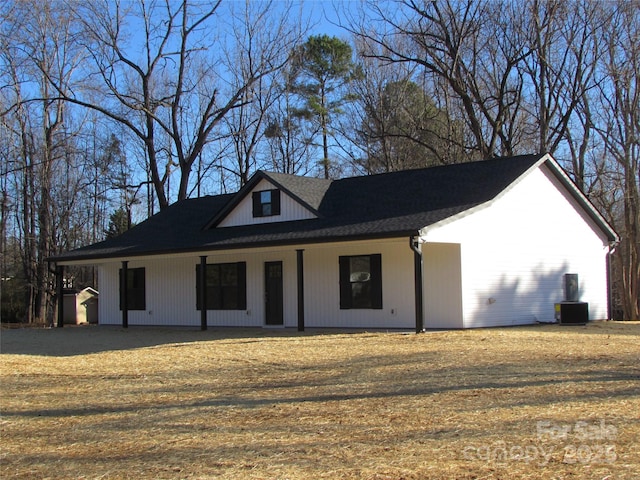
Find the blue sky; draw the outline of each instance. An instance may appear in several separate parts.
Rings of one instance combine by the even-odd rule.
[[[301,3],[303,11],[309,15],[312,20],[313,27],[310,33],[312,35],[326,34],[332,36],[336,36],[340,38],[345,38],[349,37],[348,32],[335,25],[340,23],[336,10],[352,4],[356,6],[358,2],[351,0],[304,0]]]

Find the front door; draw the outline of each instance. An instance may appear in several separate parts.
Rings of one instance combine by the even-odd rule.
[[[265,299],[266,325],[283,325],[283,290],[282,263],[280,260],[275,262],[265,262]]]

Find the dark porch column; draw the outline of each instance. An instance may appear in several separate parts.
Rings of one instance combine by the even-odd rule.
[[[424,331],[423,318],[423,259],[419,244],[417,239],[411,238],[410,241],[411,247],[414,252],[414,274],[415,296],[415,329],[416,333],[420,333]]]
[[[64,325],[64,295],[63,291],[64,275],[64,267],[60,265],[56,265],[56,285],[58,302],[57,309],[57,327],[61,329]]]
[[[305,322],[304,313],[305,309],[304,300],[304,279],[303,256],[304,249],[296,249],[297,255],[297,293],[298,315],[298,331],[304,331],[305,327]]]
[[[122,261],[122,265],[120,283],[120,291],[122,314],[122,328],[128,328],[128,261]]]
[[[201,317],[201,331],[207,330],[207,321],[206,286],[206,256],[200,256],[200,260],[199,283],[200,299]]]

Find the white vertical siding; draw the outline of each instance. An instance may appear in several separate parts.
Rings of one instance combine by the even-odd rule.
[[[378,328],[402,329],[415,327],[413,255],[407,238],[401,240],[353,243],[339,243],[321,246],[306,247],[304,254],[305,290],[305,325],[309,327]],[[381,254],[383,308],[379,310],[373,309],[356,309],[340,310],[338,256]]]
[[[144,318],[139,320],[142,324],[161,325],[178,325],[183,326],[199,324],[199,313],[196,309],[195,287],[196,281],[195,264],[200,262],[198,257],[160,260],[156,259],[144,263],[146,270],[146,306],[147,314]]]
[[[461,261],[460,244],[428,243],[422,245],[423,261],[423,269],[424,327],[428,329],[437,328],[463,328]]]
[[[464,327],[476,327],[532,323],[536,321],[554,321],[554,303],[564,300],[563,275],[567,273],[579,273],[580,299],[589,303],[590,319],[606,318],[607,301],[606,274],[607,240],[558,183],[554,176],[544,166],[531,173],[491,205],[461,219],[427,231],[425,239],[429,242],[461,243],[462,300],[464,315]]]
[[[115,324],[121,324],[122,317],[119,312],[119,282],[118,275],[119,263],[107,263],[98,265],[98,284],[100,295],[98,306],[98,320],[100,324],[110,325]]]
[[[232,212],[231,211],[217,227],[226,227],[253,224],[258,224],[298,220],[316,218],[313,213],[282,191],[280,196],[281,206],[281,211],[280,215],[254,218],[253,213],[252,192],[278,188],[264,179],[257,184],[255,188],[244,197]]]
[[[413,254],[406,239],[391,241],[329,244],[304,246],[305,298],[305,326],[310,327],[374,328],[411,328],[415,327],[413,272]],[[176,258],[152,257],[129,262],[129,268],[145,267],[146,311],[129,311],[129,325],[200,326],[200,312],[196,310],[196,266],[199,262],[199,255]],[[270,261],[283,261],[283,306],[285,327],[297,327],[297,269],[296,246],[280,250],[272,249],[262,252],[209,253],[207,263],[223,263],[241,261],[247,262],[247,309],[240,311],[207,311],[208,326],[231,326],[260,327],[265,325],[264,286],[264,263]],[[339,310],[339,255],[363,255],[382,254],[383,310],[363,309]],[[120,324],[118,272],[120,261],[100,265],[100,324]]]
[[[196,266],[200,261],[199,256],[186,256],[178,258],[154,257],[129,262],[129,268],[145,267],[146,311],[129,311],[128,319],[131,325],[200,326],[200,313],[196,308]],[[297,310],[296,267],[295,251],[246,254],[239,253],[227,254],[208,254],[207,263],[225,263],[243,261],[247,262],[247,310],[207,311],[208,326],[264,326],[264,261],[282,261],[284,274],[284,326],[297,326]],[[118,273],[120,262],[101,265],[99,270],[101,291],[100,308],[100,324],[120,324],[122,317],[119,308],[119,296]]]

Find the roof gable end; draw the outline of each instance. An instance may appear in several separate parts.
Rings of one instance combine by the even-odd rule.
[[[587,214],[606,235],[610,242],[615,243],[619,242],[619,237],[613,228],[601,214],[598,210],[582,191],[578,187],[564,170],[551,155],[546,155],[543,160],[549,169],[561,183]]]
[[[205,224],[204,230],[220,227],[247,225],[318,218],[322,217],[318,208],[331,181],[277,173],[270,173],[259,170],[250,179],[214,217]],[[248,212],[253,202],[252,194],[271,189],[281,192],[282,214],[257,218]]]
[[[551,155],[547,154],[505,158],[508,162],[517,159],[531,162],[505,185],[483,201],[474,205],[470,205],[465,209],[430,225],[425,225],[424,231],[447,224],[468,216],[481,209],[488,208],[514,188],[526,177],[534,171],[545,165],[559,181],[572,198],[577,202],[587,216],[593,220],[598,227],[606,236],[610,242],[615,243],[619,241],[618,235],[590,201],[580,190],[564,170]],[[473,162],[478,166],[489,161]]]

